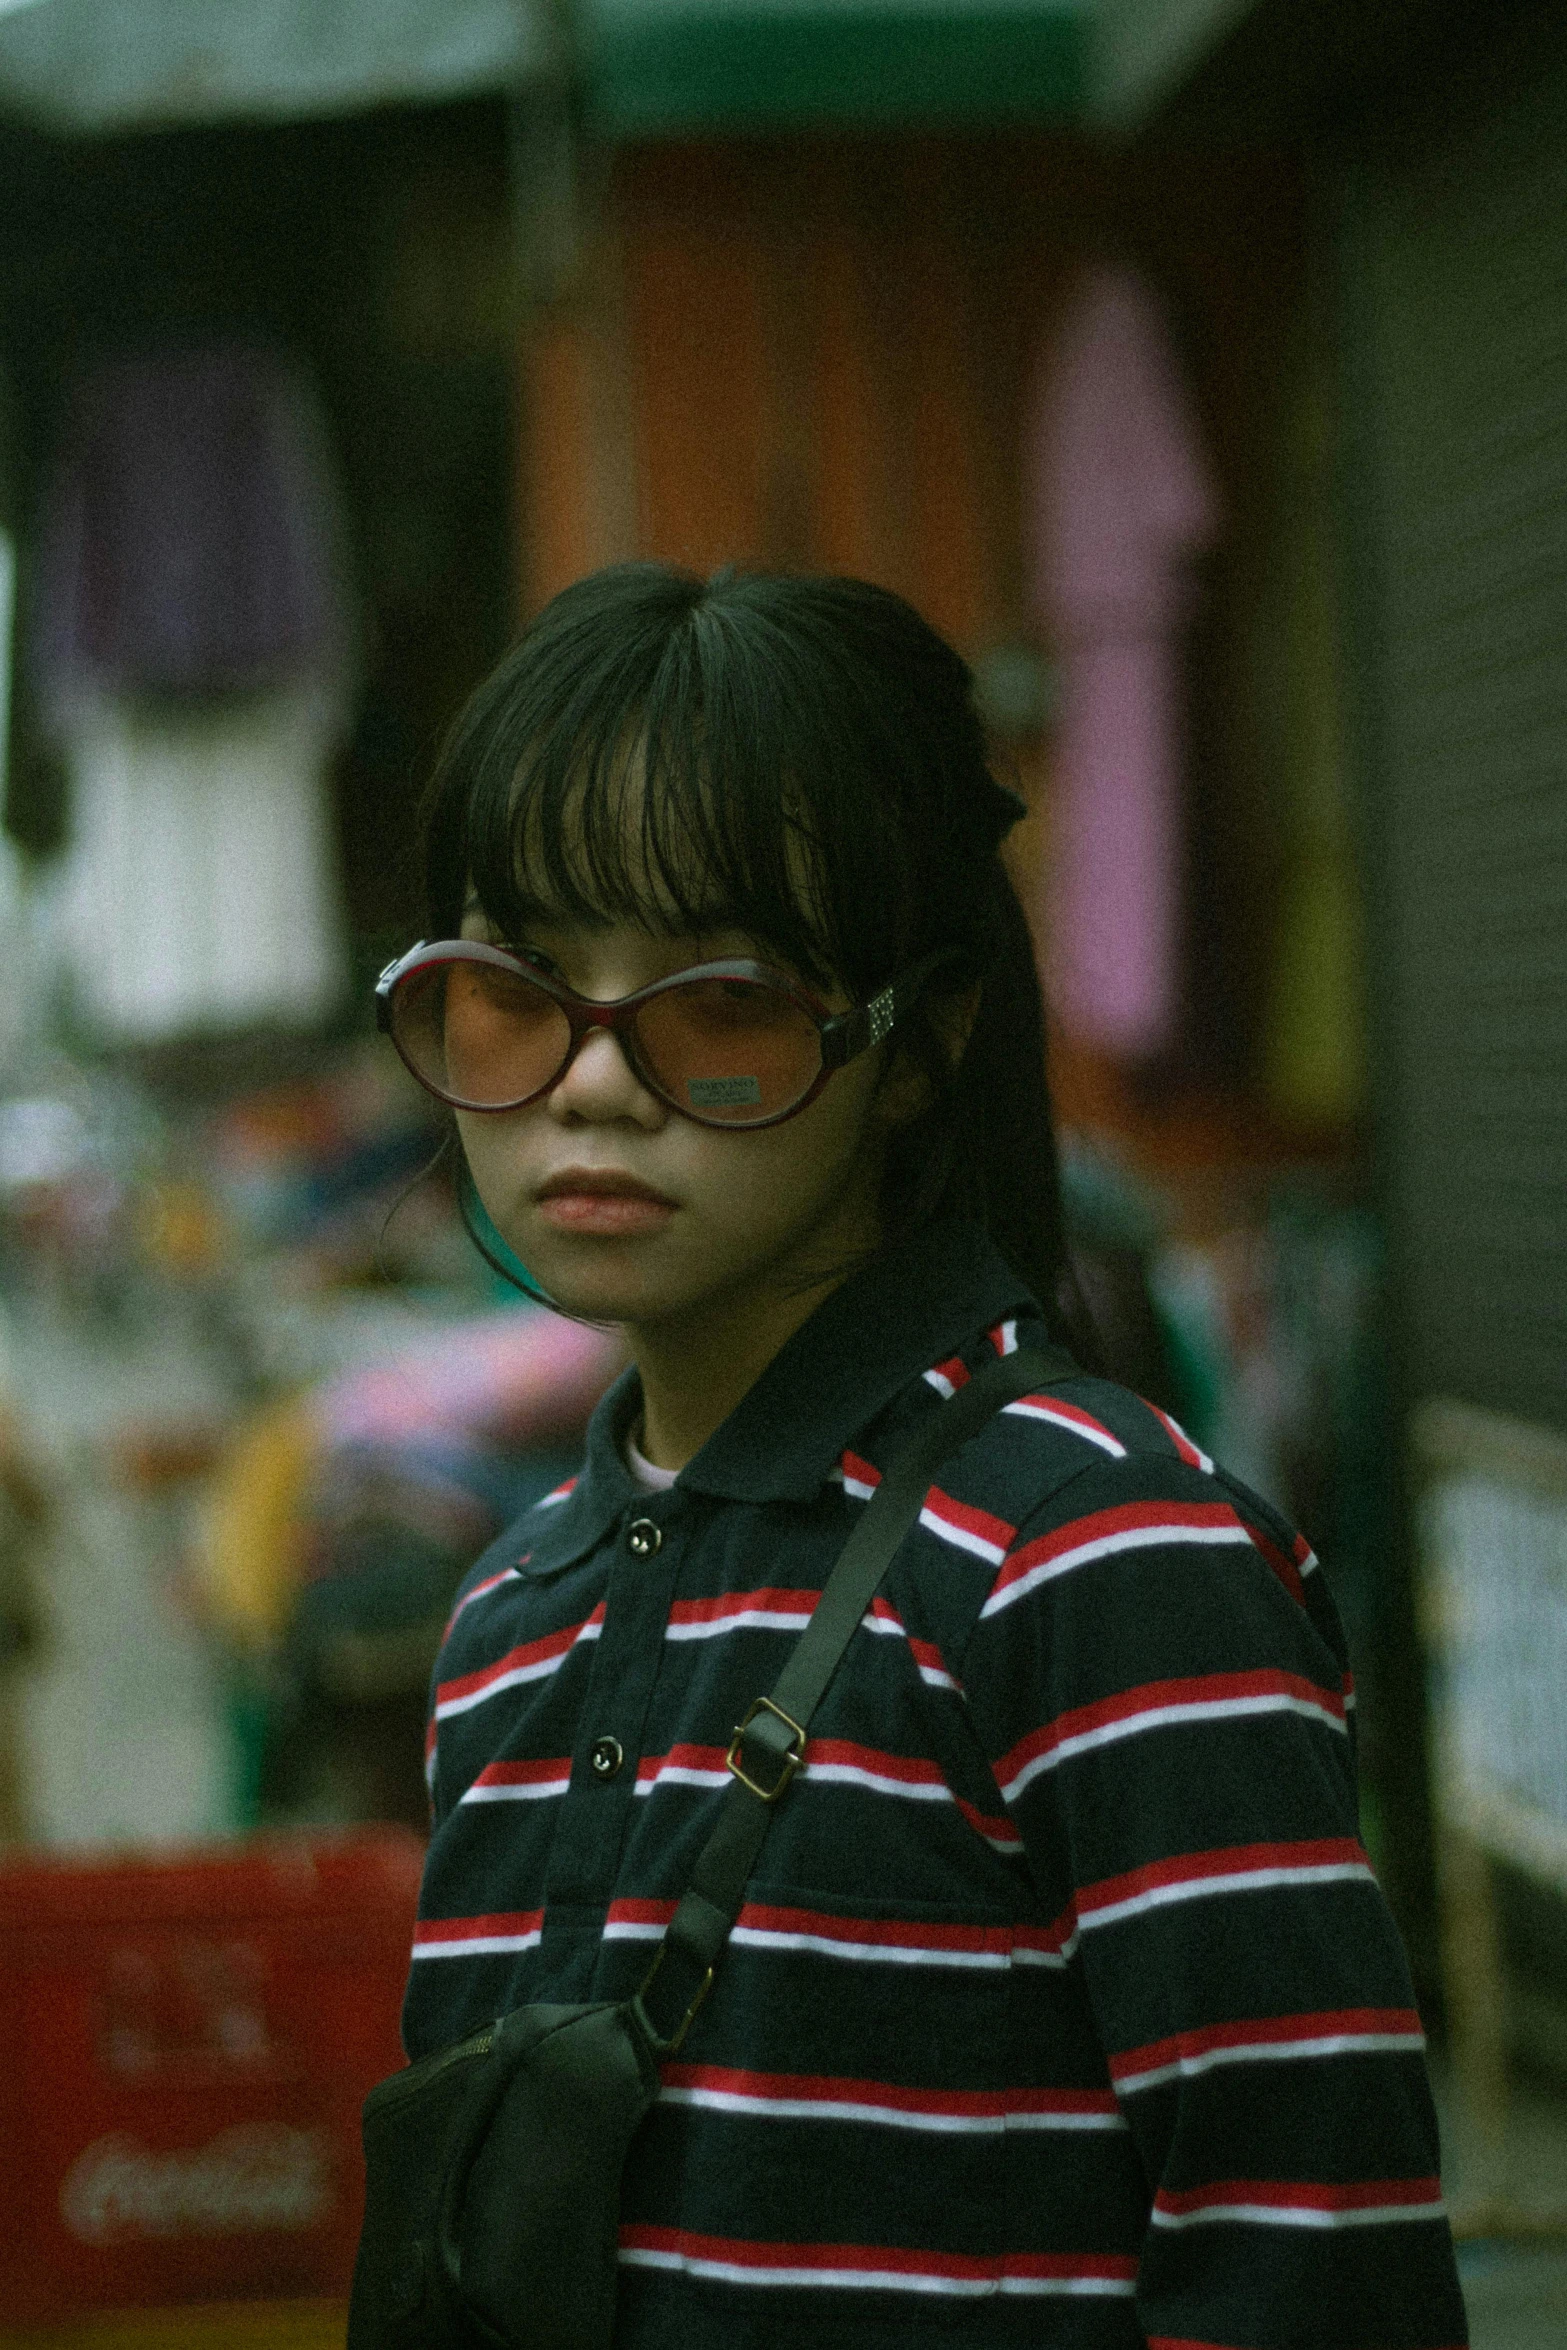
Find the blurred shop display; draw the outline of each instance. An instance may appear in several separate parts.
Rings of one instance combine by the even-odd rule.
[[[1559,1932],[1567,1875],[1567,1440],[1552,1431],[1446,1397],[1421,1404],[1412,1423],[1420,1506],[1423,1624],[1430,1675],[1444,1987],[1453,2070],[1481,2156],[1474,2191],[1454,2217],[1455,2232],[1477,2237],[1567,2236],[1567,2205],[1548,2211],[1509,2163],[1509,2077],[1520,2060],[1567,2077],[1567,1968]]]
[[[229,342],[105,361],[77,384],[46,493],[34,567],[27,653],[38,721],[63,754],[68,783],[69,849],[59,894],[60,946],[79,1023],[105,1042],[148,1042],[195,1031],[314,1024],[335,1009],[345,978],[345,955],[324,775],[326,757],[348,722],[356,665],[346,526],[319,402],[301,365],[273,348]]]
[[[1040,616],[1060,652],[1060,683],[1049,894],[1040,929],[1050,948],[1052,1004],[1068,1035],[1085,1044],[1137,1060],[1172,1045],[1177,1027],[1184,835],[1182,667],[1183,633],[1195,596],[1194,559],[1216,537],[1218,496],[1158,303],[1147,286],[1129,272],[1090,272],[1053,334],[1032,436],[1035,591]]]
[[[575,1473],[588,1414],[624,1356],[617,1338],[534,1307],[442,1326],[376,1362],[255,1413],[241,1424],[211,1483],[195,1570],[206,1620],[229,1656],[242,1807],[254,1818],[388,1818],[423,1826],[428,1810],[422,1771],[429,1677],[458,1585],[475,1558],[516,1516]]]
[[[94,1859],[16,1855],[0,1862],[0,2161],[8,2220],[0,2246],[0,2323],[23,2328],[135,2308],[292,2295],[346,2297],[360,2220],[359,2105],[369,2086],[399,2064],[398,2014],[422,1856],[417,1839],[385,1828],[343,1837],[260,1839],[242,1846]],[[215,2314],[204,2342],[229,2338]]]
[[[26,1824],[22,1766],[15,1698],[19,1671],[36,1653],[42,1634],[44,1610],[38,1572],[40,1552],[54,1509],[48,1482],[17,1413],[15,1361],[4,1310],[0,1305],[0,1848],[21,1838]]]

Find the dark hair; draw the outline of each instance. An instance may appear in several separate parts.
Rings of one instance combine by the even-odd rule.
[[[1030,932],[996,850],[1021,806],[992,776],[967,664],[900,597],[860,580],[719,573],[710,582],[658,564],[603,569],[558,594],[468,702],[445,744],[428,803],[425,861],[431,936],[455,935],[471,890],[501,937],[517,936],[536,897],[589,917],[658,919],[679,930],[734,924],[814,981],[836,980],[861,1002],[924,955],[948,952],[937,988],[982,984],[979,1014],[955,1072],[926,997],[904,1035],[929,1077],[930,1105],[889,1150],[882,1210],[889,1237],[945,1212],[977,1217],[1056,1324],[1075,1321],[1046,1078],[1041,1003]]]

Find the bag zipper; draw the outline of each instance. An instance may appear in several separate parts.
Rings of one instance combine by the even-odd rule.
[[[421,2091],[446,2070],[469,2059],[486,2056],[494,2045],[495,2027],[490,2025],[479,2032],[378,2085],[368,2100],[383,2109]]]

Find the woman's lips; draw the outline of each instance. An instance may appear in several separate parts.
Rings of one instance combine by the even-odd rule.
[[[544,1221],[559,1231],[593,1237],[630,1237],[646,1235],[663,1229],[675,1211],[674,1202],[630,1177],[598,1176],[582,1171],[567,1171],[542,1186],[537,1196],[538,1210]]]

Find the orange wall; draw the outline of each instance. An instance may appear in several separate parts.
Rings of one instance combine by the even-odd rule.
[[[615,159],[602,221],[578,288],[530,330],[523,359],[520,576],[525,612],[597,563],[642,554],[708,571],[727,561],[856,572],[900,589],[967,653],[1039,631],[1030,609],[1025,437],[1039,361],[1078,266],[1121,257],[1144,269],[1164,294],[1205,427],[1228,513],[1194,638],[1190,776],[1190,994],[1209,1009],[1184,1054],[1195,1074],[1234,1084],[1266,958],[1271,839],[1267,782],[1247,729],[1246,643],[1273,521],[1278,417],[1305,272],[1305,215],[1300,175],[1278,156],[1114,155],[1061,137],[742,141],[625,150]],[[1048,746],[1023,747],[1021,782],[1039,800]],[[1017,843],[1024,863],[1040,854],[1037,823]]]
[[[1240,540],[1265,485],[1271,373],[1301,277],[1302,221],[1297,179],[1277,158],[1116,157],[1058,138],[701,143],[624,151],[613,168],[605,220],[580,287],[531,331],[524,358],[523,597],[530,610],[592,563],[637,552],[710,568],[730,559],[863,571],[899,588],[968,647],[1024,625],[1022,434],[1036,357],[1079,261],[1124,253],[1164,288],[1198,388]]]

